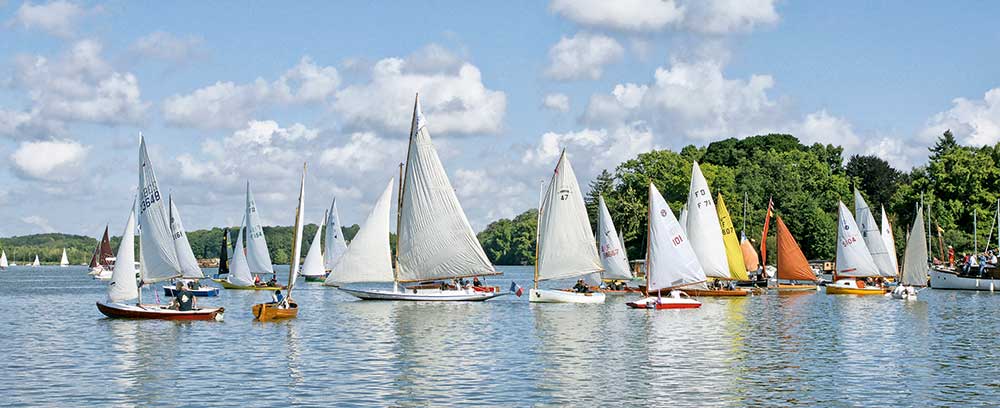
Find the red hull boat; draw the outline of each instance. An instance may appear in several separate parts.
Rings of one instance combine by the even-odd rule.
[[[151,319],[172,320],[222,320],[224,311],[224,308],[204,308],[188,311],[182,311],[166,308],[161,305],[137,305],[129,304],[96,302],[97,306],[100,312],[108,317],[113,318]]]

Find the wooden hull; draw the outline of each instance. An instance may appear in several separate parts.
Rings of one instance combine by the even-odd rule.
[[[290,302],[287,308],[279,308],[277,303],[269,303],[255,304],[252,308],[252,313],[255,319],[262,322],[293,318],[297,317],[298,307],[296,303]]]
[[[817,291],[819,286],[815,285],[811,285],[805,284],[807,285],[791,284],[778,284],[777,286],[772,288],[781,291]]]
[[[117,303],[112,303],[96,302],[97,306],[100,312],[110,318],[156,319],[165,320],[217,320],[221,321],[223,318],[224,308],[205,308],[189,311],[180,311],[171,309],[167,309],[160,305],[132,305]]]
[[[284,290],[286,286],[247,286],[235,285],[231,283],[226,280],[220,279],[212,279],[217,283],[219,283],[222,287],[226,289],[241,290]]]
[[[750,296],[751,291],[747,289],[725,290],[706,290],[686,289],[682,289],[683,292],[690,296],[705,297],[735,297]]]
[[[627,288],[623,290],[619,290],[603,289],[598,288],[593,291],[611,295],[621,295],[633,293],[642,293],[642,290],[638,288]]]
[[[648,297],[632,302],[625,303],[627,306],[634,309],[649,309],[653,310],[674,309],[692,309],[701,307],[701,303],[696,300],[688,298],[682,298],[666,297],[664,298]]]
[[[483,301],[507,294],[497,291],[490,291],[490,292],[470,290],[450,290],[428,289],[424,290],[410,289],[398,292],[390,290],[366,290],[350,289],[341,287],[340,290],[363,300],[382,300],[405,301]]]
[[[219,295],[220,289],[216,287],[202,287],[196,290],[189,290],[194,296],[199,297],[215,297]],[[173,297],[175,292],[175,288],[171,286],[163,286],[165,296],[169,297]]]

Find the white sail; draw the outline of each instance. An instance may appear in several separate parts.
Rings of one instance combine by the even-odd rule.
[[[322,248],[320,241],[323,228],[323,225],[318,225],[317,229],[302,266],[301,276],[324,276],[326,269],[324,265],[323,254],[321,254]]]
[[[601,259],[604,269],[603,277],[606,279],[630,279],[632,275],[628,265],[624,247],[622,241],[618,235],[605,202],[603,196],[599,196],[598,204],[599,208],[598,213],[598,234],[600,242],[600,253]]]
[[[688,217],[687,207],[685,203],[685,205],[683,205],[679,215],[677,219],[682,229],[686,231],[686,228]]]
[[[394,180],[391,179],[375,204],[344,254],[340,258],[329,274],[323,285],[337,286],[341,284],[361,282],[393,282],[393,274],[389,242],[390,228],[390,201]]]
[[[695,252],[681,226],[667,203],[655,186],[650,182],[649,193],[649,211],[648,215],[649,231],[649,249],[647,255],[647,291],[654,292],[663,289],[685,286],[693,286],[706,281],[706,276]]]
[[[290,297],[292,290],[300,272],[301,252],[304,224],[304,185],[306,174],[306,167],[304,163],[301,177],[298,203],[296,208],[294,226],[294,232],[291,263],[289,270],[289,275],[286,295]]]
[[[203,279],[204,275],[194,255],[190,245],[178,210],[171,197],[169,200],[169,216],[173,241],[183,278],[194,279]]]
[[[574,172],[565,151],[562,152],[542,200],[538,225],[537,272],[537,280],[561,279],[592,274],[604,270],[597,252],[584,201]]]
[[[0,250],[0,268],[6,268],[9,266],[7,257],[5,251],[6,250]]]
[[[726,279],[731,278],[722,232],[714,202],[707,182],[697,162],[693,162],[691,180],[686,209],[688,210],[685,231],[706,275],[710,277]]]
[[[927,260],[928,256],[927,249],[927,242],[924,225],[922,206],[917,209],[917,214],[904,251],[904,256],[901,285],[916,286],[927,286],[927,273],[928,269]]]
[[[397,248],[397,281],[404,282],[498,274],[484,252],[465,215],[431,140],[417,98],[415,102],[401,202]]]
[[[69,263],[67,255],[66,250],[64,247],[62,254],[60,262],[60,267],[66,267],[70,264]]]
[[[892,265],[892,269],[895,273],[899,271],[898,264],[898,257],[891,225],[888,219],[884,206],[880,207],[882,212],[881,216],[881,235]]]
[[[143,283],[152,283],[178,277],[182,274],[171,235],[167,210],[160,191],[153,168],[148,156],[144,139],[140,137],[140,160],[139,187],[140,195],[138,224],[141,244],[140,249],[141,266],[140,270]]]
[[[226,279],[230,283],[240,286],[250,286],[254,285],[254,280],[249,268],[246,255],[243,244],[243,232],[244,228],[242,224],[237,235],[237,240],[233,249],[234,253],[230,267],[230,271]]]
[[[866,277],[879,276],[879,271],[865,243],[860,229],[844,203],[838,201],[839,212],[838,229],[838,242],[836,260],[837,275],[847,277]]]
[[[246,194],[246,217],[247,221],[246,228],[247,252],[246,256],[251,273],[273,273],[273,266],[255,202],[248,180]]]
[[[38,256],[36,254],[36,256],[31,266],[35,267],[40,266],[40,261]]]
[[[347,249],[347,245],[343,236],[342,230],[342,226],[337,208],[336,197],[332,203],[326,219],[325,246],[323,256],[323,262],[325,269],[329,270],[334,266]]]
[[[855,188],[854,192],[855,208],[855,218],[860,230],[866,246],[868,248],[881,276],[888,277],[896,276],[897,272],[892,261],[881,232],[868,205],[863,198],[858,190]]]
[[[134,240],[136,223],[135,218],[135,211],[134,207],[130,212],[125,229],[122,234],[122,238],[117,252],[115,265],[111,276],[111,280],[108,287],[108,297],[111,302],[121,302],[133,299],[138,297],[138,289],[134,261],[135,257],[134,252]]]

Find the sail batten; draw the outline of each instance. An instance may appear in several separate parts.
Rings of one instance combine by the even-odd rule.
[[[927,285],[927,260],[928,256],[927,247],[927,240],[924,225],[923,209],[921,205],[917,210],[917,214],[904,251],[904,259],[902,273],[902,285],[923,287]]]
[[[604,199],[603,196],[598,196],[598,235],[600,242],[600,248],[599,252],[604,270],[603,279],[630,279],[632,275],[625,252],[624,241],[617,232]]]
[[[337,261],[323,285],[336,286],[342,284],[361,282],[393,282],[393,273],[389,241],[391,196],[394,180],[390,180],[345,252]]]
[[[415,102],[400,208],[397,267],[397,282],[406,282],[499,274],[488,259],[468,221],[430,138],[418,98]]]
[[[691,179],[687,202],[687,215],[685,231],[706,275],[713,278],[730,279],[731,275],[725,246],[719,220],[708,184],[697,162],[692,165]]]
[[[684,231],[665,200],[655,186],[650,182],[649,191],[649,210],[647,216],[649,237],[647,259],[647,292],[651,293],[666,289],[681,287],[703,287],[706,280],[706,275]]]
[[[561,155],[542,200],[538,226],[538,280],[562,279],[593,274],[604,270],[596,248],[582,194],[570,161],[564,151]]]
[[[139,189],[140,193],[138,225],[140,236],[140,259],[142,265],[140,269],[141,278],[143,283],[153,283],[181,276],[182,272],[179,263],[170,228],[167,209],[158,185],[154,170],[149,159],[144,139],[140,137],[140,158]]]
[[[839,217],[838,222],[838,243],[836,259],[836,275],[847,277],[871,277],[880,276],[880,272],[865,243],[858,225],[843,202],[838,202]]]

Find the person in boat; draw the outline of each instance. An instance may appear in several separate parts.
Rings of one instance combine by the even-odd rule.
[[[482,283],[479,279],[477,275],[476,277],[474,277],[472,282],[472,286],[476,288],[480,288],[483,287]]]
[[[440,284],[440,290],[443,291],[448,290],[449,288],[448,284],[444,281],[441,281]]]
[[[261,280],[259,275],[254,275],[254,285],[257,286],[261,286],[262,284]]]
[[[583,280],[584,279],[578,279],[578,280],[575,285],[574,284],[573,290],[578,293],[589,293],[590,289],[589,288]]]
[[[196,306],[196,300],[192,293],[187,289],[183,282],[178,282],[175,287],[175,297],[168,306],[170,308],[181,311],[192,311]]]
[[[963,261],[962,266],[962,270],[963,274],[969,274],[972,265],[971,264],[971,259],[972,259],[969,254],[963,253],[962,257]]]
[[[196,290],[200,289],[200,282],[197,280],[193,280],[189,282],[188,281],[187,285],[190,290]]]
[[[997,265],[998,259],[996,251],[990,251],[990,260],[989,262],[991,266],[996,267]]]
[[[272,302],[270,303],[281,303],[284,299],[284,297],[280,290],[277,290],[272,293]]]
[[[948,263],[951,268],[955,268],[955,252],[952,246],[950,244],[948,247]]]
[[[277,287],[278,285],[277,281],[276,276],[272,276],[270,280],[267,282],[267,286],[270,287]]]

